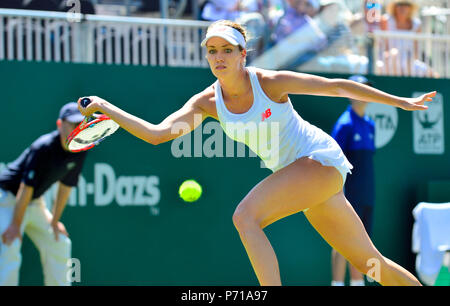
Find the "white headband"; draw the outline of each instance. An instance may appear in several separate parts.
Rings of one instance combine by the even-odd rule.
[[[244,48],[246,47],[246,43],[243,35],[237,30],[229,26],[215,26],[207,32],[205,39],[201,42],[201,46],[203,47],[205,46],[207,41],[212,37],[220,37],[226,40],[230,43],[235,46],[239,45]]]

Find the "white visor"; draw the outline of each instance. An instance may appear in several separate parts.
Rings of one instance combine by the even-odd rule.
[[[239,45],[244,48],[246,47],[246,43],[243,35],[237,30],[229,26],[215,26],[207,32],[205,39],[201,42],[201,46],[204,47],[209,39],[213,37],[220,37],[226,40],[230,43],[235,46]]]

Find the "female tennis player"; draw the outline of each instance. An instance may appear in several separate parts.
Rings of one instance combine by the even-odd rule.
[[[342,79],[330,79],[307,74],[285,71],[274,71],[245,67],[246,55],[246,31],[240,24],[222,20],[211,25],[202,44],[207,50],[207,60],[217,81],[201,92],[191,97],[183,107],[169,116],[159,124],[153,125],[122,110],[101,98],[93,96],[91,104],[86,108],[78,107],[85,116],[97,111],[104,113],[133,135],[155,145],[169,141],[190,132],[185,130],[173,132],[172,128],[178,123],[189,123],[191,131],[200,125],[200,120],[194,120],[194,115],[218,119],[226,133],[238,141],[247,141],[241,137],[236,137],[228,127],[237,122],[249,123],[254,122],[258,128],[250,130],[250,138],[259,137],[261,122],[279,124],[279,145],[271,147],[271,154],[262,154],[259,150],[271,141],[270,136],[266,144],[255,145],[251,140],[246,144],[269,165],[271,156],[278,155],[278,162],[268,167],[274,172],[253,188],[237,207],[233,216],[233,220],[257,277],[260,285],[281,285],[279,267],[276,255],[263,229],[274,222],[302,210],[312,225],[332,247],[339,252],[362,273],[367,274],[375,261],[379,266],[379,282],[384,285],[420,285],[419,281],[410,273],[381,254],[372,243],[359,218],[343,194],[343,182],[352,167],[335,141],[323,131],[303,120],[293,108],[288,94],[300,94],[344,97],[357,100],[376,102],[395,106],[407,110],[425,110],[424,102],[432,100],[436,92],[429,93],[417,98],[406,98],[394,96],[362,84]]]

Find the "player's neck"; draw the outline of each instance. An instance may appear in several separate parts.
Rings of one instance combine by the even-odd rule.
[[[238,72],[238,75],[235,74],[219,79],[220,85],[222,89],[224,96],[229,97],[235,99],[246,95],[251,89],[251,83],[246,69],[243,69]]]

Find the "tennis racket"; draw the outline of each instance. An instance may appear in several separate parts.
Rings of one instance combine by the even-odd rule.
[[[86,118],[71,132],[66,141],[66,145],[69,151],[74,152],[86,151],[94,147],[104,140],[107,137],[114,133],[120,127],[117,123],[107,116],[103,114],[94,114]],[[88,98],[84,98],[80,101],[80,105],[85,109],[92,101]]]

